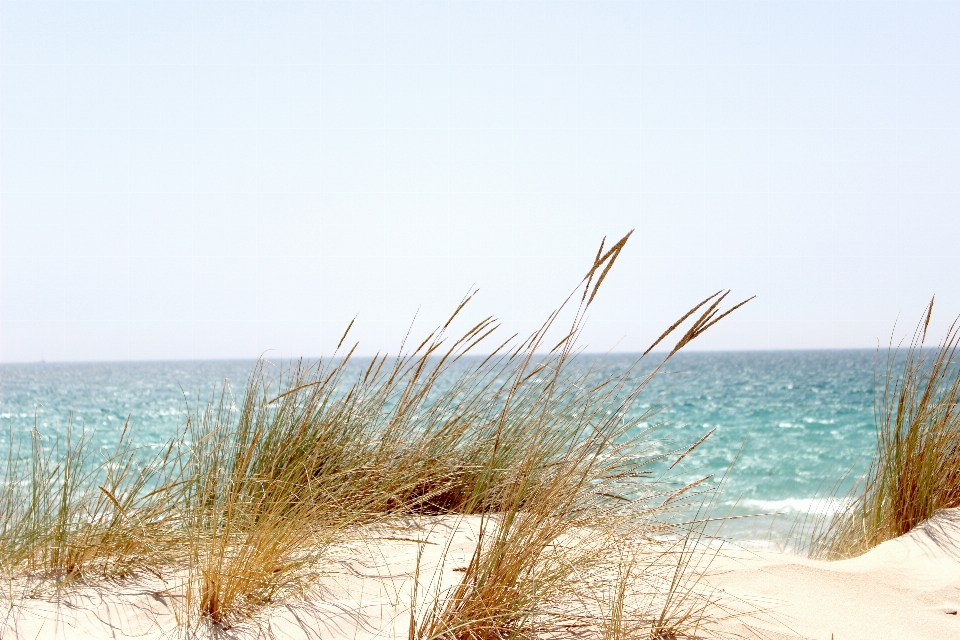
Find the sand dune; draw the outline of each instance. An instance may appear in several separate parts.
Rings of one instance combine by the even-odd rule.
[[[750,638],[830,640],[917,640],[960,638],[960,509],[944,511],[905,536],[883,544],[859,558],[835,562],[820,562],[774,552],[759,552],[726,544],[713,560],[706,582],[720,597],[722,609],[739,615],[722,624],[723,634]],[[338,548],[316,589],[288,603],[270,608],[259,622],[241,625],[220,636],[243,638],[270,634],[278,638],[406,638],[418,550],[423,548],[420,564],[420,601],[456,582],[475,545],[477,519],[437,518],[371,529],[364,541]],[[177,576],[166,577],[167,584],[152,576],[127,583],[77,588],[56,598],[17,595],[5,618],[1,636],[42,640],[65,638],[167,638],[178,636],[176,590],[168,587]]]
[[[960,602],[960,508],[942,511],[906,535],[882,544],[860,557],[843,561],[821,562],[778,553],[747,551],[727,545],[712,566],[709,582],[733,600],[740,600],[739,610],[766,609],[746,619],[729,624],[728,628],[749,637],[800,638],[815,640],[946,639],[960,638],[960,617],[957,613]]]

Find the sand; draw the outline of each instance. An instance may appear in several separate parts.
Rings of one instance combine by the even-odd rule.
[[[787,554],[745,549],[733,544],[723,544],[709,568],[703,588],[713,591],[720,603],[716,615],[737,614],[721,624],[721,637],[829,640],[960,639],[960,508],[942,512],[902,538],[884,543],[859,558],[834,562],[818,562]],[[476,543],[477,519],[438,518],[369,529],[364,541],[337,548],[315,589],[285,604],[269,607],[258,621],[242,624],[217,637],[322,638],[336,640],[375,638],[406,638],[414,577],[420,554],[420,599],[456,583]],[[154,575],[112,584],[75,588],[56,597],[24,595],[22,585],[12,585],[13,602],[3,619],[2,638],[64,638],[171,638],[185,635],[177,623],[176,590],[168,589],[175,576],[165,576],[166,584]]]
[[[727,544],[712,565],[708,581],[730,599],[740,601],[740,610],[755,609],[755,616],[727,625],[748,637],[752,637],[854,640],[960,639],[960,508],[942,511],[904,536],[884,543],[858,558],[831,562],[814,561],[780,553],[748,551]]]

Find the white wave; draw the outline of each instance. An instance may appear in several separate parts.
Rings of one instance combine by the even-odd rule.
[[[789,422],[783,421],[785,422],[780,422],[778,426],[781,428],[800,429],[806,428],[801,424],[796,424]]]
[[[766,500],[748,499],[743,502],[744,506],[754,507],[765,513],[793,512],[820,515],[834,515],[846,509],[850,504],[850,498],[788,498],[780,500]]]

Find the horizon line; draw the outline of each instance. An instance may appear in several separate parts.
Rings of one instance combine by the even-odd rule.
[[[259,357],[172,358],[166,359],[115,359],[93,360],[0,360],[0,367],[10,365],[32,365],[49,364],[54,365],[75,364],[129,364],[215,362],[255,362],[259,360],[272,360],[263,355]],[[803,353],[858,351],[881,351],[879,347],[837,347],[803,348],[753,349],[684,349],[673,355],[692,354]],[[645,357],[642,351],[584,351],[575,355],[582,356],[607,357],[634,357],[638,359]],[[279,359],[286,361],[306,361],[315,362],[320,360],[341,359],[342,356],[331,355],[311,356],[295,356],[285,357],[281,354]],[[489,357],[489,353],[471,353],[460,357],[467,358],[482,358]],[[645,356],[661,356],[670,352],[666,349],[652,351]],[[374,355],[355,355],[350,358],[356,360],[371,360]],[[535,355],[547,355],[548,352],[535,352]],[[388,358],[397,356],[387,353]]]

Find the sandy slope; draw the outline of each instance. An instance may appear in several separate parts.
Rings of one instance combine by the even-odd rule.
[[[767,609],[767,612],[727,626],[749,637],[861,640],[960,639],[960,524],[960,509],[944,510],[906,535],[882,544],[860,557],[836,562],[819,562],[776,553],[757,553],[727,547],[712,565],[709,582],[733,598],[742,599],[741,608]]]
[[[58,596],[24,597],[24,585],[15,585],[13,603],[0,621],[0,638],[57,639],[132,638],[152,639],[185,637],[250,638],[254,637],[348,639],[407,637],[412,588],[419,569],[418,600],[425,601],[439,590],[455,585],[461,574],[455,571],[466,564],[475,547],[478,518],[433,518],[368,529],[363,540],[334,549],[315,587],[305,597],[268,609],[257,622],[239,625],[225,633],[184,633],[176,623],[181,614],[176,586],[180,575],[164,576],[166,583],[151,575],[120,584],[75,588]]]
[[[827,563],[777,553],[749,551],[727,545],[713,562],[706,582],[719,591],[728,610],[754,613],[726,623],[725,630],[740,637],[773,639],[862,640],[960,639],[960,616],[955,614],[960,603],[960,508],[942,513],[904,537],[886,543],[856,559]],[[366,540],[338,549],[317,589],[295,603],[270,609],[258,625],[244,625],[218,637],[252,637],[268,633],[278,638],[405,638],[419,548],[424,550],[420,558],[420,597],[425,598],[460,579],[456,569],[465,565],[476,541],[477,519],[440,518],[371,529]],[[174,599],[159,580],[152,578],[126,584],[76,590],[55,600],[48,598],[17,598],[0,631],[3,638],[170,638],[182,635],[177,629]]]

